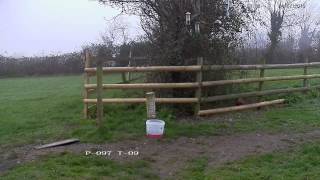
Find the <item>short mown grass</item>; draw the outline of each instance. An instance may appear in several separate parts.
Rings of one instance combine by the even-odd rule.
[[[320,178],[320,142],[315,143],[306,144],[288,152],[278,152],[264,155],[247,157],[239,161],[230,163],[221,167],[210,167],[206,158],[194,159],[180,174],[181,179],[195,180],[199,179],[218,180],[235,180],[233,179],[245,180],[249,179],[255,180],[270,179],[275,180],[282,179],[299,180],[303,179],[316,180]]]
[[[256,180],[272,179],[276,180],[281,179],[290,179],[297,180],[304,179],[317,180],[320,176],[320,143],[316,142],[303,145],[287,152],[278,152],[261,155],[250,156],[238,161],[229,163],[222,166],[213,167],[209,166],[208,159],[204,157],[192,160],[176,175],[174,179],[189,180],[235,180],[233,179],[245,180],[249,179]],[[9,171],[4,174],[0,179],[160,179],[156,174],[156,171],[151,169],[151,162],[140,160],[124,163],[116,162],[104,159],[100,157],[95,157],[80,155],[74,155],[66,153],[54,156],[43,157],[35,162],[25,164]]]
[[[80,138],[81,141],[95,143],[109,141],[114,141],[123,139],[142,138],[145,133],[145,126],[146,114],[144,105],[106,105],[104,126],[98,130],[93,119],[89,120],[83,119],[82,110],[83,105],[82,100],[82,92],[83,80],[81,76],[56,76],[54,77],[40,77],[10,78],[0,79],[1,88],[0,89],[0,122],[1,126],[0,133],[0,142],[2,149],[28,144],[38,144],[71,137]],[[213,120],[195,121],[178,121],[169,108],[163,107],[159,110],[159,117],[167,122],[166,135],[167,138],[174,138],[182,136],[216,135],[228,133],[241,132],[268,131],[297,130],[306,130],[320,127],[320,122],[318,119],[320,115],[320,109],[315,107],[320,106],[319,93],[313,92],[308,95],[292,95],[271,97],[270,99],[285,97],[291,103],[283,108],[272,108],[257,115],[251,111],[226,116],[227,121],[220,121],[216,122],[214,118],[209,118]],[[131,91],[114,90],[105,92],[105,97],[134,97],[143,96],[143,92]],[[121,82],[121,76],[117,75],[110,75],[105,77],[105,82]]]
[[[80,155],[74,155],[66,153],[61,155],[41,157],[43,161],[39,160],[36,162],[28,163],[22,166],[18,167],[13,170],[6,173],[1,179],[53,179],[51,180],[60,179],[117,179],[121,180],[136,179],[147,180],[152,179],[156,180],[158,178],[150,168],[150,164],[149,164],[144,161],[140,161],[138,160],[134,162],[124,163],[115,162],[113,161],[104,159],[100,157],[96,157]]]
[[[83,78],[79,76],[55,76],[49,77],[4,78],[0,80],[0,152],[5,152],[9,149],[29,144],[40,144],[68,138],[79,138],[82,142],[99,143],[118,140],[143,138],[145,134],[145,126],[146,114],[144,105],[106,105],[104,126],[98,130],[93,119],[89,120],[83,118],[82,111],[82,95]],[[285,98],[290,102],[286,106],[278,108],[270,108],[259,112],[251,111],[225,116],[221,116],[224,121],[217,121],[215,117],[202,120],[187,120],[178,121],[169,108],[163,107],[159,110],[159,117],[166,121],[166,139],[184,136],[190,137],[218,135],[237,133],[257,132],[304,131],[315,129],[320,127],[320,102],[319,93],[315,91],[306,95],[296,94],[269,97],[264,99]],[[12,170],[6,178],[13,179],[24,176],[39,179],[43,177],[55,178],[74,177],[111,177],[118,176],[123,179],[133,179],[128,177],[135,177],[139,179],[153,175],[148,173],[144,174],[140,172],[139,165],[134,163],[128,166],[124,164],[118,164],[114,162],[97,159],[92,159],[69,154],[61,156],[44,157],[40,163],[31,163]],[[132,91],[106,91],[105,97],[128,97],[143,96],[143,92]],[[201,159],[196,167],[195,175],[200,177],[208,177],[200,173],[205,172],[205,160]],[[105,78],[105,82],[121,82],[121,76],[110,75]],[[98,170],[89,167],[101,166],[105,171],[110,173],[104,174]],[[70,168],[69,160],[75,164],[85,163]],[[55,169],[64,170],[65,174],[50,170]],[[41,171],[35,171],[39,166]],[[296,82],[301,85],[302,81]],[[194,175],[187,175],[192,178]],[[139,176],[134,176],[135,172]],[[89,169],[86,173],[85,168]],[[295,86],[297,84],[289,84]]]

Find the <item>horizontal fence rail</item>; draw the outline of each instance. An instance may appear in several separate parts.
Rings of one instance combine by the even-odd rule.
[[[202,59],[198,59],[198,65],[188,66],[160,66],[138,67],[106,67],[100,68],[101,72],[97,73],[97,68],[90,67],[90,59],[89,55],[86,55],[84,82],[84,92],[83,101],[85,105],[84,108],[84,112],[86,119],[88,116],[88,104],[99,104],[99,102],[106,104],[129,103],[146,103],[146,98],[103,98],[98,101],[98,98],[90,99],[89,94],[95,92],[101,94],[100,90],[119,89],[125,90],[128,89],[155,90],[156,89],[194,89],[195,93],[194,97],[180,98],[155,98],[156,103],[179,104],[194,104],[195,108],[195,115],[202,116],[213,114],[236,111],[266,106],[283,103],[283,99],[239,106],[220,108],[208,110],[200,110],[200,103],[205,103],[251,97],[260,97],[268,95],[280,94],[296,92],[303,92],[315,89],[320,89],[320,85],[314,86],[309,85],[308,80],[313,79],[320,78],[320,74],[314,74],[308,75],[307,69],[311,67],[320,67],[320,63],[279,64],[265,65],[202,65],[203,61]],[[128,83],[123,77],[123,83],[113,84],[96,84],[90,83],[90,76],[96,75],[101,77],[103,73],[122,73],[122,77],[126,73],[130,73],[131,72],[139,72],[143,73],[150,72],[189,72],[196,73],[196,82],[166,83]],[[203,72],[210,71],[219,71],[221,70],[229,71],[234,70],[260,70],[260,77],[254,78],[238,79],[209,81],[203,81]],[[257,91],[246,92],[233,94],[219,95],[208,97],[203,97],[201,92],[203,88],[209,88],[215,86],[221,86],[235,84],[247,84],[250,83],[258,83]],[[288,80],[303,80],[302,87],[279,89],[263,90],[264,82],[281,81],[286,81]],[[281,76],[265,77],[265,70],[272,69],[293,69],[296,68],[304,68],[304,75]]]
[[[169,103],[176,104],[187,104],[199,102],[197,98],[157,98],[155,99],[156,103],[164,103],[171,104]],[[146,103],[146,98],[113,98],[111,99],[102,99],[102,102],[105,103],[111,103],[115,104],[124,103]],[[84,103],[88,103],[95,104],[97,103],[97,99],[84,99]]]
[[[105,67],[103,68],[103,72],[108,73],[113,73],[132,72],[196,72],[201,70],[201,66],[152,66],[148,67]],[[96,73],[97,68],[85,68],[85,72],[88,73]]]
[[[287,64],[283,64],[261,65],[207,65],[199,66],[201,65],[187,66],[161,66],[139,67],[105,67],[103,68],[103,72],[108,73],[112,73],[133,72],[159,72],[163,71],[168,72],[192,72],[203,71],[234,70],[251,70],[272,69],[290,69],[308,67],[320,67],[320,62],[315,62],[313,63],[309,63]],[[85,68],[85,72],[93,74],[97,72],[97,68]]]
[[[230,80],[210,81],[206,81],[202,82],[202,87],[206,87],[224,85],[236,84],[249,83],[265,82],[270,81],[277,81],[290,80],[309,79],[320,78],[320,74],[316,74],[314,75],[310,75],[288,76],[274,77],[256,78],[240,79],[234,80]],[[199,83],[137,83],[135,84],[103,84],[103,88],[106,89],[160,89],[191,88],[197,88],[200,86]],[[90,89],[96,89],[98,85],[94,84],[85,84],[85,88]]]
[[[106,89],[167,89],[184,88],[196,88],[200,85],[197,83],[138,83],[136,84],[103,84],[103,88]],[[85,88],[90,89],[95,89],[98,87],[94,84],[87,84],[86,83]]]
[[[220,108],[209,110],[207,110],[199,111],[198,115],[200,116],[211,115],[215,114],[231,112],[244,110],[268,106],[277,104],[281,104],[285,102],[285,100],[283,99],[278,99],[280,100],[269,101],[258,103],[251,104],[239,106],[228,107],[224,108]]]
[[[320,87],[320,86],[313,86],[315,87],[310,87],[292,88],[282,89],[272,90],[258,91],[243,93],[233,94],[216,96],[204,98],[202,98],[202,102],[211,102],[227,100],[242,98],[253,97],[269,95],[280,94],[288,93],[299,92],[308,91],[314,89],[319,89]]]
[[[265,82],[270,81],[279,81],[290,80],[309,79],[320,78],[320,74],[315,74],[313,75],[308,75],[290,76],[271,77],[257,78],[239,79],[233,80],[229,80],[211,81],[204,82],[203,81],[202,86],[206,87],[222,85],[238,84],[249,83]]]
[[[212,65],[204,66],[203,69],[204,71],[215,70],[252,70],[271,69],[291,69],[307,67],[318,67],[320,66],[320,62],[315,62],[313,63],[306,63],[288,64],[274,64],[256,65]]]

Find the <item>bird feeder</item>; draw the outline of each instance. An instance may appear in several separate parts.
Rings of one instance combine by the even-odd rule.
[[[200,22],[196,22],[195,25],[195,32],[199,34],[200,32]]]
[[[189,25],[187,26],[191,25],[191,13],[190,12],[186,12],[186,25]]]

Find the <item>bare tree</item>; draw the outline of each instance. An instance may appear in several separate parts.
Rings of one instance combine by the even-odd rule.
[[[200,53],[205,56],[215,54],[215,63],[219,63],[219,58],[217,57],[223,50],[236,45],[237,35],[242,29],[243,25],[245,24],[243,20],[245,11],[241,0],[235,0],[231,1],[223,0],[170,0],[172,1],[162,0],[153,1],[147,0],[100,0],[100,2],[107,3],[121,9],[123,13],[140,15],[143,28],[155,48],[154,54],[157,56],[166,56],[161,58],[161,63],[176,64],[183,64],[185,59],[199,56]],[[191,32],[195,32],[194,25],[195,22],[200,23],[201,35],[197,37]],[[191,23],[189,27],[185,25],[186,12],[192,13]],[[220,47],[218,51],[216,46]],[[225,8],[229,6],[228,10]]]
[[[239,38],[238,34],[243,30],[245,24],[246,10],[241,0],[162,0],[101,0],[99,1],[120,8],[123,13],[140,15],[142,27],[145,32],[152,47],[151,50],[152,60],[151,64],[156,65],[187,65],[197,63],[193,60],[197,57],[204,57],[206,63],[217,64],[232,63],[233,61],[230,53],[238,44]],[[160,73],[155,76],[151,77],[152,81],[163,82],[184,82],[193,80],[195,77],[189,74],[175,72],[177,73]],[[179,91],[171,90],[163,94],[178,97],[184,96],[189,96],[193,91],[187,91],[183,94]],[[213,76],[208,76],[208,78],[224,78],[221,72]],[[186,14],[188,11],[191,15],[190,22],[186,23]]]
[[[124,44],[128,43],[129,39],[129,23],[124,20],[122,16],[118,16],[108,21],[108,25],[105,32],[101,36],[102,39],[105,44],[115,43],[116,44]]]
[[[302,12],[302,20],[300,24],[299,25],[300,31],[300,35],[299,44],[298,42],[300,54],[302,57],[302,59],[309,58],[312,52],[312,45],[315,40],[316,36],[320,26],[319,21],[320,20],[316,13],[312,13],[313,11],[311,5],[312,4],[307,4],[307,6]]]
[[[320,31],[319,31],[316,33],[314,45],[315,47],[315,55],[317,59],[320,59]]]
[[[299,10],[304,8],[307,0],[252,0],[254,3],[259,5],[255,12],[255,19],[263,26],[269,28],[268,36],[270,43],[269,48],[266,55],[267,61],[269,63],[275,63],[275,51],[280,41],[282,36],[282,32],[284,27],[292,26],[298,24],[301,20],[297,13]]]

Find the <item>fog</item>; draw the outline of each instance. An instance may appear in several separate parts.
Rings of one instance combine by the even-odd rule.
[[[22,0],[1,0],[0,3],[0,53],[9,56],[21,56],[44,55],[55,53],[63,53],[70,52],[81,49],[81,46],[93,42],[99,42],[101,33],[105,32],[108,22],[111,18],[119,13],[119,11],[102,5],[95,1],[81,0]],[[126,17],[126,21],[130,23],[130,33],[132,38],[142,32],[139,28],[139,19],[136,17]]]
[[[55,53],[65,53],[80,50],[82,45],[100,41],[100,37],[107,27],[108,20],[120,13],[119,11],[110,7],[106,7],[93,0],[45,0],[0,0],[0,54],[17,57],[23,56],[44,55]],[[138,17],[126,17],[125,19],[129,23],[131,39],[143,33],[140,26]],[[313,0],[314,13],[319,12],[320,0]]]

